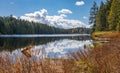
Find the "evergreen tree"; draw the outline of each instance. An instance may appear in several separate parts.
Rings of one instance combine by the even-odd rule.
[[[108,20],[108,16],[110,12],[111,4],[113,0],[107,0],[107,2],[106,3],[102,2],[101,3],[100,7],[96,16],[95,26],[94,27],[95,31],[105,31],[109,30]]]
[[[120,0],[113,0],[112,3],[112,4],[108,18],[109,26],[110,31],[111,30],[113,30],[117,31],[115,30],[120,31]]]
[[[98,11],[98,7],[95,1],[93,4],[93,5],[90,10],[90,11],[89,24],[93,24],[94,27],[97,26],[95,24],[96,20],[96,16]],[[93,32],[95,29],[95,28],[93,28]]]
[[[110,12],[111,4],[113,0],[107,0],[106,5],[105,3],[106,9],[106,28],[105,26],[106,30],[110,30],[109,29],[108,17]]]
[[[96,25],[95,30],[98,31],[104,31],[108,30],[108,23],[107,19],[110,9],[109,5],[110,6],[108,3],[110,2],[105,3],[105,5],[102,1],[98,12],[98,13],[96,17]]]
[[[106,22],[105,10],[105,6],[103,2],[101,2],[100,8],[96,17],[96,21],[95,25],[96,23],[95,31],[100,31],[104,30],[105,26],[103,26],[107,23]]]

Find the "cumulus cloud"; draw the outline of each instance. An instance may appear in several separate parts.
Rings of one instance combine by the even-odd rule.
[[[63,10],[59,10],[58,13],[61,14],[71,14],[73,12],[71,10],[67,9],[61,9]]]
[[[81,6],[85,4],[84,1],[77,1],[75,4],[75,5],[80,6]]]
[[[13,15],[12,17],[16,19],[19,18],[17,16]]]
[[[80,27],[85,26],[85,24],[78,20],[73,20],[65,19],[61,16],[47,16],[47,19],[50,25],[61,28],[63,28],[67,29]]]
[[[83,15],[83,19],[88,19],[88,17],[84,16]]]
[[[83,27],[87,26],[82,22],[78,20],[74,20],[66,19],[67,18],[64,18],[68,16],[65,14],[69,13],[73,13],[71,11],[67,10],[64,12],[64,10],[58,12],[63,13],[58,15],[49,16],[47,10],[45,9],[43,9],[39,11],[35,11],[34,13],[28,13],[20,17],[20,19],[26,20],[31,22],[32,21],[40,23],[47,24],[47,25],[56,27],[61,28],[67,29],[81,27],[85,26]]]
[[[19,17],[22,19],[30,21],[38,22],[46,24],[46,20],[47,10],[45,9],[43,9],[39,11],[35,11],[34,13],[28,13],[23,16]]]

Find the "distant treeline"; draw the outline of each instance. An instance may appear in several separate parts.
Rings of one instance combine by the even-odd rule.
[[[65,34],[70,33],[68,34],[73,33],[90,33],[90,29],[88,28],[81,28],[67,29],[56,28],[52,26],[49,26],[45,24],[32,22],[27,21],[19,19],[13,18],[11,14],[10,16],[6,17],[0,17],[0,34]]]
[[[91,9],[90,15],[91,13],[90,17],[90,21],[95,19],[95,21],[93,22],[89,22],[91,23],[95,24],[94,25],[93,31],[116,31],[120,32],[120,0],[106,0],[106,2],[101,2],[101,3],[100,7],[96,6],[96,4],[94,1],[93,7]],[[98,12],[97,13],[97,14],[94,13]]]

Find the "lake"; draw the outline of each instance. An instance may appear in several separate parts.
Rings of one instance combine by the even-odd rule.
[[[93,41],[91,39],[89,34],[55,34],[49,35],[51,34],[45,35],[47,34],[39,35],[35,34],[37,35],[0,35],[0,54],[2,53],[6,53],[6,52],[11,54],[12,55],[17,54],[18,56],[22,55],[28,57],[32,57],[41,59],[46,58],[57,58],[66,57],[66,55],[70,52],[75,52],[80,49],[83,50],[84,50],[84,45],[88,46],[93,44]]]

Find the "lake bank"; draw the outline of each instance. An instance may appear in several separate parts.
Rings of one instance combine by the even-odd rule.
[[[120,32],[116,32],[108,31],[104,31],[100,32],[93,32],[92,35],[93,38],[97,37],[100,38],[118,38],[119,37],[120,39]]]
[[[103,73],[109,73],[113,72],[114,73],[118,73],[120,72],[119,68],[120,64],[119,61],[120,63],[120,44],[119,46],[120,42],[120,32],[114,32],[108,31],[110,32],[103,31],[105,32],[96,32],[92,33],[92,38],[94,39],[95,45],[94,43],[95,47],[93,51],[94,57],[96,60],[96,66],[97,70],[96,71],[98,70],[98,72]]]

